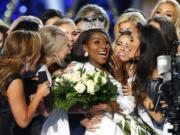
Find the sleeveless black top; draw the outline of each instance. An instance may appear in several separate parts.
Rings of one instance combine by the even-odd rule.
[[[6,96],[0,96],[0,135],[13,135],[13,130],[15,122],[12,114],[11,111],[8,101]],[[15,74],[9,76],[1,88],[5,89],[6,90],[7,90],[12,81],[16,79],[21,79],[21,77],[19,73],[15,73]]]

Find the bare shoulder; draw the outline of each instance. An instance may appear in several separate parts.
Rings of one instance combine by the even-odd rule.
[[[18,93],[18,92],[23,90],[23,83],[21,79],[16,79],[12,81],[9,86],[7,90],[7,96],[11,94],[9,93]]]

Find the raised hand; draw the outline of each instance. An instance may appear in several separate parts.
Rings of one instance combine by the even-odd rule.
[[[123,80],[123,69],[122,65],[123,63],[119,60],[117,56],[113,55],[111,58],[112,62],[111,60],[112,63],[109,63],[110,66],[114,75],[115,79],[119,81],[120,82],[124,81]]]
[[[132,96],[133,95],[132,88],[130,84],[126,84],[128,85],[123,85],[122,88],[123,88],[123,92],[124,96]]]

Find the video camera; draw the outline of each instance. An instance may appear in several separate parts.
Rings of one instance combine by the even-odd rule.
[[[168,132],[172,133],[174,135],[180,135],[180,56],[176,56],[176,54],[174,53],[170,55],[163,55],[158,57],[157,60],[157,64],[158,74],[162,76],[162,78],[158,78],[157,80],[151,82],[151,92],[153,99],[155,102],[155,106],[153,110],[153,111],[157,112],[158,111],[163,111],[164,114],[168,121],[173,125],[173,129],[169,129]],[[161,100],[165,100],[168,105],[169,106],[165,109],[162,109],[160,103]]]

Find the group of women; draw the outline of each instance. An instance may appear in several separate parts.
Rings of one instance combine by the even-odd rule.
[[[54,135],[58,134],[69,135],[124,135],[123,131],[118,124],[120,117],[131,116],[136,117],[141,123],[146,124],[153,129],[155,133],[162,135],[171,134],[167,131],[171,127],[162,111],[152,111],[155,105],[154,97],[151,93],[152,89],[151,82],[163,77],[158,74],[157,65],[157,57],[161,55],[170,55],[175,49],[176,55],[180,55],[180,48],[177,43],[180,38],[180,4],[175,0],[160,0],[153,9],[149,20],[147,21],[142,11],[135,9],[128,9],[117,19],[114,28],[114,39],[112,43],[107,32],[109,28],[109,19],[104,9],[96,5],[88,4],[80,9],[74,21],[64,16],[61,12],[51,9],[44,13],[40,18],[29,16],[21,16],[11,24],[10,28],[1,21],[0,24],[0,55],[0,135],[22,135],[26,134],[31,135]],[[89,71],[102,71],[106,73],[114,84],[118,86],[118,96],[115,102],[110,105],[107,103],[102,103],[92,106],[91,111],[91,117],[87,117],[81,114],[64,112],[63,110],[57,110],[48,106],[49,101],[43,99],[48,99],[50,90],[53,86],[54,77],[78,70],[81,66]],[[160,107],[164,108],[168,107],[167,101],[161,101]],[[41,76],[42,72],[46,73],[47,77],[44,81]],[[92,113],[99,109],[102,113]]]

